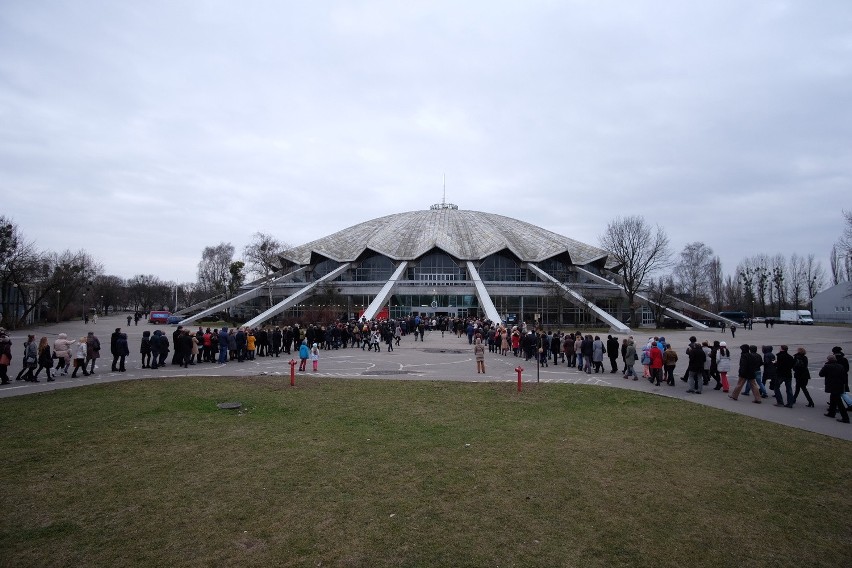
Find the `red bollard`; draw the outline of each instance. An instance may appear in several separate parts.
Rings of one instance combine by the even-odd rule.
[[[517,388],[518,392],[521,392],[522,388],[522,373],[524,369],[522,367],[518,366],[515,370],[517,372],[518,376],[518,383]]]
[[[290,367],[290,382],[291,386],[295,386],[295,367],[297,363],[294,358],[289,361]]]

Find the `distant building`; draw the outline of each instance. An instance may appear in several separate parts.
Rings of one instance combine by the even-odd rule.
[[[841,282],[841,283],[819,293],[812,299],[812,312],[813,318],[816,323],[852,323],[852,283],[848,282]]]

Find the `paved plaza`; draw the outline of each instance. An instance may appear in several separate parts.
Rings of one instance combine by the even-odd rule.
[[[852,426],[823,416],[828,398],[824,391],[824,381],[817,373],[833,347],[839,344],[847,355],[852,351],[852,328],[815,326],[776,325],[770,329],[757,325],[752,331],[738,330],[733,340],[729,333],[661,330],[667,341],[673,345],[680,357],[674,376],[681,377],[686,364],[685,350],[690,335],[696,335],[699,340],[725,340],[732,353],[732,371],[728,378],[735,385],[740,344],[775,345],[787,344],[792,354],[798,346],[806,347],[812,378],[808,387],[817,406],[808,409],[802,395],[793,409],[775,407],[772,394],[759,405],[750,402],[750,397],[742,396],[735,402],[725,394],[706,387],[701,395],[688,394],[686,384],[677,379],[675,386],[653,386],[645,380],[624,380],[620,373],[584,374],[563,364],[536,369],[535,361],[486,352],[486,374],[477,374],[472,348],[465,337],[457,338],[453,333],[427,332],[423,342],[413,340],[413,336],[406,336],[394,351],[369,352],[351,348],[320,352],[319,372],[297,373],[297,384],[317,376],[369,379],[420,380],[443,380],[477,382],[517,382],[516,366],[522,366],[524,383],[552,383],[581,384],[636,390],[685,400],[846,440],[852,440]],[[72,387],[116,381],[163,377],[201,376],[238,377],[261,375],[280,376],[282,381],[289,383],[290,356],[258,357],[254,361],[230,362],[225,365],[199,364],[186,369],[171,365],[154,370],[141,368],[139,348],[143,331],[158,328],[170,335],[176,326],[154,326],[140,321],[139,325],[126,326],[126,314],[99,318],[97,324],[84,325],[82,321],[43,325],[33,329],[8,330],[13,344],[14,362],[8,369],[13,384],[0,387],[0,398],[41,393]],[[22,345],[29,333],[48,337],[51,345],[61,331],[71,339],[85,335],[87,331],[94,331],[102,343],[102,357],[94,375],[72,379],[70,374],[48,383],[42,373],[39,384],[13,380],[21,367]],[[109,338],[117,326],[128,334],[131,353],[125,373],[110,372]],[[658,334],[654,329],[644,329],[634,333],[638,346],[644,344],[648,336]]]

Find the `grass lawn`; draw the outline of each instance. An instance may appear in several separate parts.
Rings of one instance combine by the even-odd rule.
[[[250,379],[213,378],[131,381],[0,400],[0,474],[0,566],[348,566],[548,566],[719,566],[849,566],[852,549],[852,464],[850,443],[671,399],[616,389],[570,385],[530,385],[519,395],[511,384],[308,379],[292,389],[279,376]],[[243,401],[243,412],[217,410],[216,402]]]

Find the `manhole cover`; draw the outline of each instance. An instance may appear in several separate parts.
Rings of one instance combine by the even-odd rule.
[[[408,374],[408,371],[398,370],[378,370],[376,371],[369,371],[361,373],[362,376],[377,376],[375,375],[384,376],[397,375]]]
[[[429,353],[440,353],[461,354],[465,353],[467,352],[462,350],[456,349],[446,349],[428,348],[423,350],[424,352]]]
[[[237,409],[241,408],[242,404],[239,402],[226,402],[222,403],[218,403],[217,406],[220,409]]]

